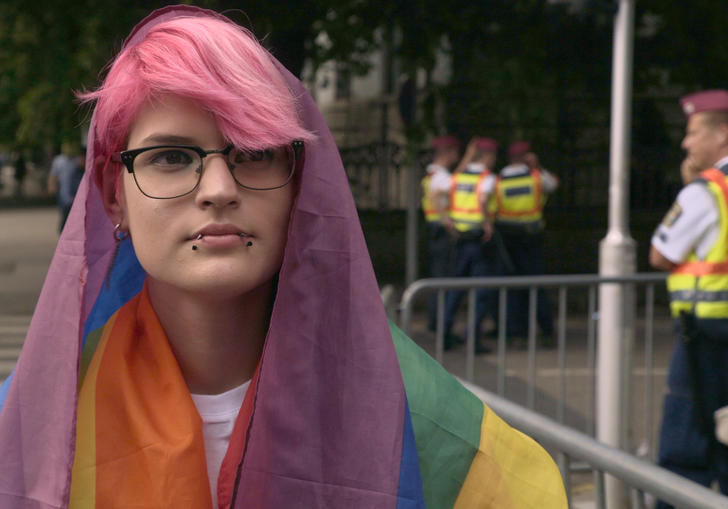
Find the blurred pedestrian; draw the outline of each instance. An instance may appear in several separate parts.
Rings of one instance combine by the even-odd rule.
[[[444,277],[451,276],[453,272],[454,243],[453,238],[455,229],[448,213],[449,196],[451,183],[451,168],[460,160],[460,142],[456,137],[449,135],[444,135],[436,138],[432,141],[433,159],[426,169],[426,175],[422,180],[422,207],[427,227],[429,277]],[[436,330],[437,306],[437,294],[431,294],[428,301],[428,328],[431,332]]]
[[[652,238],[649,260],[653,267],[671,272],[667,283],[676,339],[668,375],[661,427],[658,460],[661,466],[706,486],[717,480],[723,494],[728,494],[728,447],[717,440],[714,412],[728,405],[728,254],[728,90],[709,90],[685,96],[679,101],[687,118],[686,134],[681,144],[687,155],[681,166],[681,174],[685,185]],[[657,507],[663,509],[671,506],[659,501]]]
[[[77,168],[77,182],[74,182],[75,187],[74,196],[77,191],[81,180],[85,171],[86,157],[86,147],[82,146],[79,154],[75,157],[75,161]]]
[[[449,215],[456,233],[455,277],[480,277],[496,274],[495,253],[492,245],[493,225],[487,210],[490,193],[494,186],[495,178],[492,172],[496,161],[497,143],[493,138],[477,137],[471,140],[466,151],[464,169],[454,174],[451,179]],[[477,291],[474,335],[476,342],[476,353],[487,353],[491,350],[482,344],[481,331],[481,324],[487,313],[494,318],[495,294],[491,288]],[[445,320],[445,350],[449,349],[462,340],[451,333],[459,305],[466,291],[457,290],[447,292]]]
[[[16,198],[22,198],[24,192],[23,187],[25,178],[27,173],[27,169],[25,159],[23,153],[19,152],[17,159],[16,157],[14,175],[16,185],[15,188],[15,194]]]
[[[82,176],[82,169],[79,165],[78,158],[70,153],[69,148],[64,148],[60,153],[55,156],[52,162],[50,171],[47,182],[47,189],[49,194],[56,196],[57,204],[59,211],[59,224],[58,229],[59,233],[63,230]]]
[[[543,210],[548,194],[553,192],[558,188],[559,182],[557,178],[541,166],[537,155],[531,151],[531,144],[527,141],[516,141],[508,148],[509,164],[501,170],[496,180],[494,193],[497,207],[495,225],[504,248],[501,254],[501,272],[519,276],[530,275],[534,276],[544,274],[546,270],[543,248],[544,227]],[[528,290],[522,289],[508,291],[507,335],[521,344],[527,333],[528,321]],[[553,317],[548,295],[542,287],[537,292],[537,322],[542,334],[541,342],[545,346],[553,345]]]

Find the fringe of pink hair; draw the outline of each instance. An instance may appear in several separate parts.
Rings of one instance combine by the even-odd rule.
[[[270,56],[251,32],[233,23],[213,18],[190,17],[176,19],[154,26],[140,43],[126,48],[116,57],[103,83],[97,90],[77,94],[82,102],[96,102],[95,154],[106,159],[112,152],[125,149],[127,135],[136,113],[145,102],[164,94],[171,94],[194,100],[213,114],[223,136],[231,143],[241,148],[260,149],[284,144],[296,139],[309,141],[316,137],[302,126],[294,97]]]

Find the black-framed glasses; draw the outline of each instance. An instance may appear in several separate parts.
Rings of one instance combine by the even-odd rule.
[[[287,145],[270,149],[251,151],[228,145],[222,149],[205,150],[197,146],[187,145],[160,145],[122,151],[113,154],[112,160],[123,163],[133,176],[139,190],[147,197],[158,199],[172,199],[190,194],[198,187],[203,171],[203,159],[209,155],[219,154],[225,157],[229,169],[236,183],[246,189],[263,191],[276,189],[287,185],[291,180],[297,168],[302,164],[304,152],[304,141],[296,140]]]

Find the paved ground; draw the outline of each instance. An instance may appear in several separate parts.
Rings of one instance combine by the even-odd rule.
[[[15,363],[21,347],[58,238],[56,231],[58,216],[55,208],[39,208],[37,209],[10,209],[0,210],[0,381],[7,377]]]
[[[57,240],[57,212],[55,208],[0,209],[0,382],[9,374],[17,358]],[[655,323],[655,351],[653,368],[648,372],[644,367],[644,355],[642,343],[642,325],[638,326],[634,360],[633,393],[633,442],[638,445],[650,436],[649,429],[655,430],[659,422],[661,407],[661,397],[672,341],[667,318],[662,314]],[[587,322],[585,317],[577,313],[567,317],[566,370],[564,380],[566,395],[565,422],[581,431],[589,431],[593,423],[593,413],[590,409],[590,389],[594,373],[588,368],[586,336]],[[561,378],[556,350],[538,350],[536,357],[535,384],[535,409],[555,418]],[[528,355],[526,351],[508,349],[506,360],[506,396],[525,405],[527,400],[528,372]],[[477,356],[475,368],[475,383],[495,392],[497,367],[495,354]],[[434,335],[425,330],[421,313],[417,313],[410,334],[424,349],[434,354]],[[465,375],[465,355],[463,347],[445,353],[444,364],[447,369],[461,376]],[[575,477],[576,484],[572,489],[578,499],[587,501],[575,507],[589,507],[590,495],[593,491],[591,476]],[[649,378],[655,387],[650,401],[644,402],[644,384]]]

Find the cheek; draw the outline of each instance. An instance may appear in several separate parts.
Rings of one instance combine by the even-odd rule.
[[[280,248],[281,256],[287,241],[290,218],[292,210],[293,194],[291,189],[286,189],[286,192],[270,203],[276,205],[270,208],[267,215],[270,221],[269,226],[272,234]]]
[[[124,179],[122,202],[124,210],[124,217],[132,237],[153,244],[155,239],[159,239],[169,227],[171,218],[170,211],[166,210],[161,201],[148,198],[141,194],[133,181]]]

